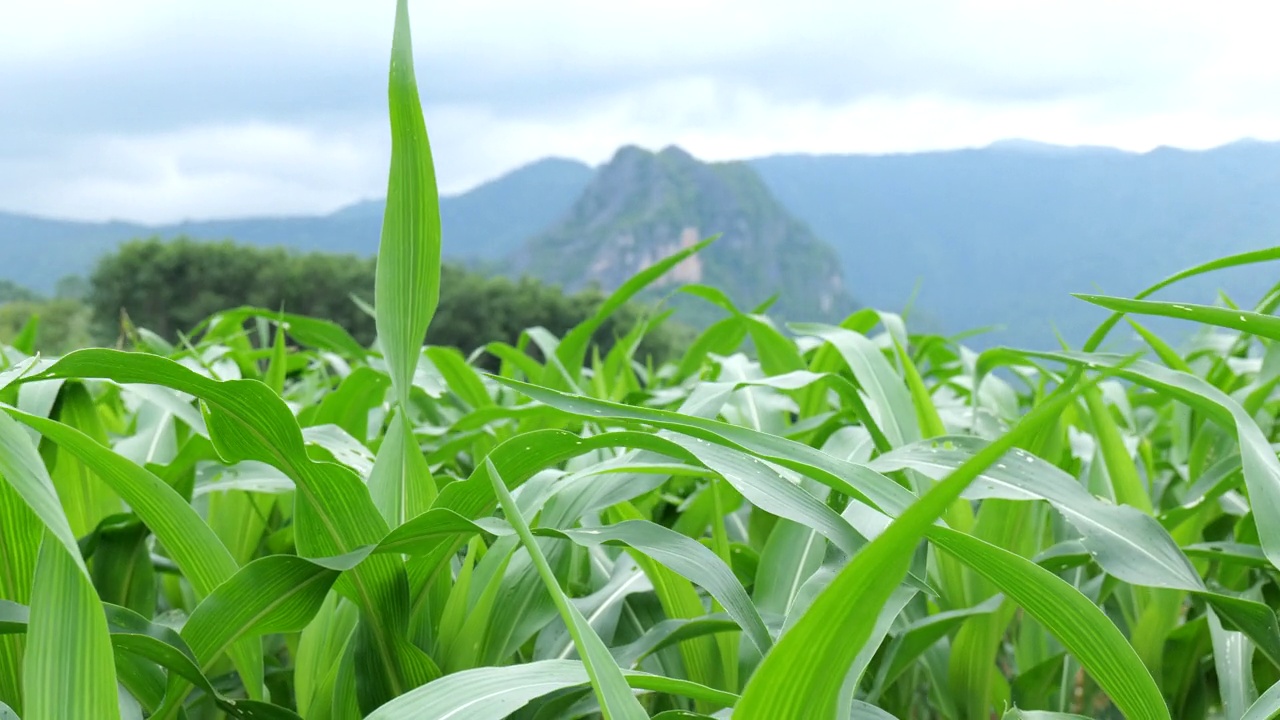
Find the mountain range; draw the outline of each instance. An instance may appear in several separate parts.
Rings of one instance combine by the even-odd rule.
[[[834,319],[854,302],[895,312],[909,306],[915,328],[951,332],[992,325],[1005,326],[974,343],[1055,346],[1055,329],[1076,346],[1105,313],[1069,296],[1075,291],[1127,295],[1170,273],[1217,256],[1280,244],[1280,143],[1244,141],[1201,152],[1162,147],[1142,154],[1097,147],[1072,148],[1009,140],[982,149],[890,155],[783,155],[730,163],[702,163],[675,147],[655,153],[627,146],[599,169],[572,160],[546,159],[521,168],[468,192],[440,200],[446,256],[498,271],[531,274],[572,287],[593,281],[608,288],[662,254],[714,233],[724,237],[676,272],[674,282],[697,281],[721,287],[745,307],[779,293],[778,311],[788,319]],[[46,291],[63,275],[88,273],[96,257],[131,237],[178,235],[364,254],[376,250],[383,205],[375,199],[317,217],[255,218],[148,226],[124,223],[80,223],[0,213],[0,276]],[[1189,302],[1212,302],[1221,287],[1240,303],[1250,303],[1280,279],[1275,267],[1239,268],[1181,285],[1162,294]]]

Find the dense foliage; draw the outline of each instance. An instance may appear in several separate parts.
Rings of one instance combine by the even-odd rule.
[[[332,322],[269,311],[221,310],[179,347],[139,328],[133,352],[90,348],[47,360],[3,347],[0,386],[0,702],[26,720],[121,718],[625,719],[1004,718],[1270,718],[1280,711],[1280,594],[1280,462],[1274,448],[1280,379],[1280,285],[1247,310],[1099,296],[1079,299],[1116,312],[1079,351],[969,350],[946,338],[911,334],[898,316],[862,309],[837,325],[793,324],[784,329],[706,287],[691,291],[723,312],[677,361],[657,368],[634,359],[643,324],[602,354],[589,341],[611,312],[691,255],[693,248],[654,263],[563,336],[532,329],[520,345],[486,344],[497,371],[485,374],[456,349],[422,344],[442,294],[434,175],[413,76],[404,0],[399,1],[391,76],[392,168],[375,291],[379,344],[370,348]],[[1181,355],[1135,320],[1153,361],[1096,351],[1123,314],[1180,318],[1201,325],[1198,343]],[[1280,247],[1204,264],[1140,294],[1223,268],[1280,260]]]
[[[119,331],[121,310],[135,323],[173,340],[179,332],[190,332],[203,318],[226,308],[244,305],[328,318],[367,342],[373,338],[373,320],[352,301],[352,293],[369,300],[372,296],[374,260],[352,256],[292,252],[282,247],[262,248],[238,245],[232,241],[199,242],[182,237],[168,242],[156,238],[130,242],[100,260],[90,278],[91,288],[89,299],[101,337],[113,339]]]
[[[91,277],[90,298],[98,341],[114,345],[121,332],[121,311],[132,325],[143,327],[174,343],[180,332],[191,332],[209,315],[231,307],[247,306],[327,319],[342,327],[360,343],[368,344],[376,337],[375,317],[359,304],[373,299],[375,260],[355,256],[292,252],[283,248],[259,248],[226,241],[214,243],[180,238],[169,242],[158,239],[132,241],[101,260]],[[593,314],[604,298],[597,290],[570,294],[528,278],[517,280],[470,271],[455,265],[444,265],[440,281],[440,304],[427,337],[429,343],[456,347],[469,352],[491,341],[515,342],[526,328],[541,327],[560,335]],[[689,332],[669,326],[647,336],[639,353],[662,361],[677,352]],[[604,351],[643,319],[643,307],[628,305],[602,326],[597,336]]]
[[[12,302],[23,302],[36,301],[40,299],[39,294],[23,286],[8,280],[0,279],[0,304]]]
[[[13,344],[27,352],[38,350],[47,353],[60,354],[93,344],[91,329],[91,313],[82,301],[85,291],[83,278],[68,276],[59,281],[54,298],[45,298],[38,293],[16,283],[0,279],[0,343]]]

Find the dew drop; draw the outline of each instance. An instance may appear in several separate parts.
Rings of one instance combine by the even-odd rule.
[[[1241,315],[1240,314],[1239,319],[1243,324],[1243,322],[1247,322],[1247,318],[1243,315]]]

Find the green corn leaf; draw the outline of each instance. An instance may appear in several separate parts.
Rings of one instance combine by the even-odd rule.
[[[375,290],[376,325],[380,342],[399,405],[406,407],[427,329],[440,299],[441,231],[435,172],[415,76],[407,1],[398,0],[390,68],[389,97],[392,148],[386,205],[377,262]]]
[[[1245,712],[1239,720],[1273,720],[1280,712],[1280,683],[1279,681],[1260,696]]]
[[[107,484],[103,483],[93,467],[55,446],[41,452],[52,459],[50,474],[74,533],[78,536],[88,535],[104,518],[123,511],[120,500]],[[93,399],[82,383],[70,382],[64,384],[58,394],[53,413],[57,421],[82,431],[100,443],[107,443],[107,436]]]
[[[807,369],[804,360],[794,341],[780,332],[767,317],[756,315],[745,315],[743,320],[754,344],[762,369],[767,375],[774,376]]]
[[[1234,400],[1201,378],[1140,360],[1122,368],[1117,367],[1124,362],[1120,356],[1102,353],[1048,353],[1026,352],[1027,356],[1057,360],[1075,365],[1113,368],[1120,377],[1163,393],[1200,411],[1223,427],[1235,433],[1242,460],[1245,482],[1248,487],[1252,511],[1257,516],[1262,548],[1273,565],[1280,565],[1280,461],[1254,419]]]
[[[1093,426],[1116,500],[1122,504],[1134,507],[1148,514],[1153,512],[1148,492],[1126,447],[1119,429],[1103,399],[1100,391],[1095,390],[1086,394],[1085,398]]]
[[[1183,372],[1192,373],[1192,369],[1180,355],[1169,345],[1157,335],[1136,321],[1131,318],[1126,318],[1129,324],[1156,353],[1164,363],[1172,369]]]
[[[354,605],[342,599],[336,593],[330,592],[314,618],[300,634],[294,664],[294,689],[298,713],[306,718],[326,717],[333,704],[334,683],[344,652],[358,619],[358,611]]]
[[[490,545],[477,574],[479,579],[468,592],[457,600],[460,605],[469,602],[466,619],[456,626],[456,636],[450,653],[443,658],[447,665],[448,672],[475,667],[480,664],[485,642],[495,624],[495,615],[501,608],[498,602],[511,561],[519,544],[519,538],[513,534]],[[450,631],[443,616],[440,621],[440,634],[443,639]],[[479,593],[474,592],[478,586]]]
[[[255,701],[229,699],[219,692],[197,665],[193,652],[177,632],[170,627],[154,623],[124,607],[103,603],[111,642],[115,649],[115,659],[120,682],[136,694],[147,695],[150,701],[143,704],[150,712],[159,707],[165,691],[163,674],[155,674],[157,685],[154,694],[145,693],[133,673],[146,673],[163,668],[183,678],[204,691],[230,717],[248,720],[295,720],[298,716],[285,708]],[[26,633],[29,625],[29,609],[24,606],[0,602],[0,633]],[[140,664],[150,661],[154,666]]]
[[[504,378],[494,377],[497,381],[543,403],[580,416],[643,423],[670,430],[698,439],[741,450],[806,474],[835,489],[857,497],[866,497],[887,512],[895,515],[913,502],[914,495],[897,483],[861,465],[840,460],[816,449],[791,440],[712,420],[657,409],[622,405],[564,393]]]
[[[1000,609],[1005,600],[1002,595],[996,595],[972,607],[933,614],[912,623],[901,630],[886,648],[886,661],[881,663],[870,698],[877,698],[882,690],[893,682],[930,647],[957,628],[970,617],[992,613]]]
[[[434,639],[435,647],[433,654],[439,661],[445,674],[470,667],[470,664],[455,664],[454,658],[463,653],[453,646],[468,618],[478,613],[487,615],[487,608],[474,611],[469,615],[465,615],[468,609],[468,600],[475,563],[480,550],[479,538],[473,538],[469,541],[466,554],[440,616],[439,629]]]
[[[42,534],[35,526],[30,528],[43,536],[35,563],[30,589],[31,603],[39,609],[32,617],[23,659],[22,688],[24,715],[35,720],[75,717],[119,718],[113,658],[104,615],[70,526],[61,509],[53,483],[28,435],[8,416],[0,412],[0,474],[14,492],[2,496],[10,502],[18,495],[46,527]]]
[[[662,526],[644,520],[629,520],[600,527],[572,529],[539,528],[534,534],[565,538],[588,548],[598,544],[617,544],[632,548],[705,589],[724,606],[725,612],[742,626],[746,635],[762,654],[772,647],[773,642],[755,606],[728,566],[713,552],[701,543]]]
[[[442,347],[428,347],[425,352],[427,356],[445,379],[450,390],[458,395],[473,408],[492,406],[494,403],[477,370],[466,362],[461,353],[454,348]]]
[[[559,614],[559,609],[554,597],[545,591],[545,581],[537,563],[527,553],[514,556],[496,591],[498,600],[490,612],[487,625],[484,629],[485,640],[478,664],[489,665],[499,664],[513,655]],[[572,558],[568,549],[559,543],[543,543],[540,548],[548,565],[557,578],[568,577]]]
[[[13,337],[11,344],[14,348],[28,355],[32,355],[36,352],[39,327],[39,314],[32,313],[23,324],[17,335]]]
[[[703,368],[709,354],[728,356],[741,346],[747,334],[747,330],[740,317],[734,316],[717,321],[701,333],[690,345],[681,359],[676,371],[676,377],[682,379],[692,376]]]
[[[993,708],[1005,707],[1012,693],[994,661],[1016,610],[1011,603],[1005,603],[991,613],[979,614],[965,621],[952,642],[948,671],[948,678],[958,704],[970,718],[987,717]],[[1035,538],[1031,530],[1035,515],[1031,506],[1000,499],[992,499],[982,502],[970,533],[974,537],[1022,556],[1031,555],[1035,550]],[[985,600],[997,594],[999,589],[979,574],[968,573],[967,594],[972,601]],[[953,555],[940,553],[954,562],[962,562]]]
[[[110,720],[120,718],[113,653],[102,606],[76,550],[74,556],[47,531],[35,569],[32,592],[32,605],[23,670],[24,680],[24,716],[30,720],[61,720],[65,718],[100,718]]]
[[[209,335],[217,336],[238,328],[247,320],[258,318],[279,322],[279,327],[298,342],[310,347],[339,354],[347,358],[361,358],[369,352],[341,326],[336,323],[323,319],[253,307],[243,306],[218,313],[195,327],[192,334],[206,328]]]
[[[362,553],[316,562],[290,555],[274,555],[255,560],[241,569],[200,603],[185,624],[181,634],[199,662],[201,672],[208,673],[217,659],[242,638],[250,638],[270,633],[300,632],[315,617],[340,571],[350,569],[368,554]]]
[[[300,553],[312,557],[339,556],[378,542],[386,533],[388,527],[372,502],[367,488],[353,472],[337,464],[314,461],[308,456],[298,424],[284,402],[260,382],[248,380],[214,381],[166,359],[148,355],[104,350],[81,350],[65,356],[36,378],[101,377],[120,383],[159,384],[201,398],[214,447],[227,463],[248,460],[271,464],[293,480],[298,488],[295,535]],[[406,649],[398,639],[407,633],[409,609],[407,579],[401,562],[389,554],[381,554],[363,563],[341,581],[340,589],[350,582],[350,593],[369,617],[370,635],[364,639],[376,646],[369,661],[381,664],[382,672],[362,676],[386,681],[386,690],[394,696],[428,680],[431,672],[424,655]],[[366,703],[372,706],[378,698],[369,696]]]
[[[501,720],[535,699],[559,690],[587,684],[591,679],[582,662],[574,660],[543,660],[518,665],[480,668],[451,674],[415,690],[379,708],[368,716],[366,720]],[[624,680],[636,689],[658,689],[731,706],[736,698],[733,694],[709,689],[687,681],[636,672],[627,672]]]
[[[1027,415],[1017,427],[983,450],[923,496],[854,557],[817,598],[798,622],[781,638],[750,679],[734,714],[743,719],[833,717],[840,700],[845,674],[871,634],[877,614],[867,609],[882,607],[900,580],[905,578],[915,546],[929,527],[981,472],[1019,442],[1033,435],[1045,421],[1051,420],[1080,390],[1064,389]]]
[[[1185,303],[1139,300],[1097,295],[1074,294],[1075,297],[1116,312],[1168,317],[1232,329],[1270,339],[1280,339],[1280,319],[1272,315],[1243,310]]]
[[[0,602],[9,602],[29,605],[36,562],[44,532],[42,523],[11,483],[0,479],[0,566],[6,569],[0,573]],[[0,637],[0,700],[18,710],[22,709],[21,695],[22,679],[21,670],[25,639],[17,634]],[[4,462],[0,459],[0,468],[5,468]]]
[[[1011,708],[1002,715],[1002,720],[1089,720],[1084,716],[1067,713],[1027,710],[1023,710],[1016,708]]]
[[[162,543],[191,583],[198,597],[205,597],[236,572],[237,565],[219,539],[177,492],[163,481],[71,427],[40,417],[8,408],[8,416],[0,412],[0,427],[13,424],[9,414],[36,430],[87,465],[92,465],[100,476],[130,505],[134,512]],[[252,698],[261,698],[262,676],[262,657],[260,647],[243,642],[234,649],[236,665]]]
[[[1243,633],[1225,630],[1216,613],[1211,609],[1206,613],[1213,647],[1213,657],[1218,677],[1219,692],[1227,718],[1232,720],[1242,717],[1246,711],[1257,699],[1257,693],[1253,683],[1252,662],[1254,646]]]
[[[647,720],[648,715],[633,695],[620,669],[604,644],[574,605],[569,602],[523,517],[492,462],[486,459],[486,465],[495,493],[509,521],[515,528],[571,633],[578,653],[582,660],[606,720]]]
[[[84,569],[87,578],[87,570],[82,559],[78,543],[67,519],[63,513],[53,483],[30,438],[17,423],[5,413],[0,413],[0,477],[4,478],[17,496],[21,498],[72,559]]]
[[[1146,288],[1134,297],[1139,300],[1149,296],[1160,290],[1184,280],[1218,270],[1223,269],[1280,260],[1280,247],[1261,249],[1215,259],[1173,274]],[[1083,351],[1090,352],[1096,350],[1109,332],[1124,317],[1124,312],[1117,311],[1099,326],[1084,344]]]
[[[211,489],[206,521],[231,554],[237,565],[248,562],[258,549],[264,533],[267,529],[267,521],[277,500],[273,495],[263,492],[245,492],[227,487],[236,480],[223,480],[201,489]],[[285,478],[281,478],[282,492],[293,491],[293,485]]]
[[[692,582],[638,551],[632,550],[630,554],[652,584],[665,616],[670,619],[689,621],[703,616],[705,612],[702,600]],[[718,657],[718,649],[714,639],[705,635],[698,635],[678,645],[686,676],[696,682],[707,684],[718,684],[722,675]],[[615,512],[625,516],[636,517],[640,513],[624,504]]]
[[[316,425],[334,424],[340,427],[362,443],[369,440],[370,411],[381,403],[390,384],[389,376],[365,366],[355,369],[344,379],[337,389],[324,395],[307,424]]]
[[[784,617],[788,615],[801,585],[820,567],[826,552],[826,540],[808,525],[788,520],[779,521],[770,533],[761,552],[752,598],[761,611],[773,613]],[[805,482],[808,490],[813,491],[817,483],[810,480]]]
[[[283,322],[277,325],[272,349],[272,353],[264,381],[277,395],[282,395],[287,371],[287,347],[285,339]]]
[[[95,532],[96,540],[91,575],[102,601],[123,606],[149,617],[154,614],[156,602],[156,578],[147,540],[150,533],[145,526],[135,520],[115,523],[109,517]]]
[[[630,448],[647,450],[687,461],[692,460],[685,448],[671,440],[650,433],[628,432],[611,432],[585,438],[560,430],[539,430],[507,440],[495,447],[489,456],[513,490],[539,470],[594,451],[613,448]],[[485,464],[481,464],[466,480],[453,483],[443,488],[433,510],[422,517],[427,518],[438,509],[448,509],[465,519],[478,518],[494,507],[495,499]],[[456,539],[435,537],[426,521],[414,520],[389,535],[382,546],[388,548],[394,544],[406,552],[443,558],[456,547]],[[843,533],[856,539],[857,535],[845,525]],[[458,532],[467,531],[464,526],[457,528]],[[809,516],[801,516],[809,523]],[[476,532],[485,530],[477,526]]]
[[[970,499],[1046,500],[1083,535],[1083,543],[1103,569],[1125,581],[1141,585],[1189,590],[1204,590],[1203,582],[1171,536],[1154,519],[1133,508],[1106,503],[1093,496],[1066,472],[1023,450],[1015,450],[981,472],[963,496]],[[961,466],[989,444],[977,438],[964,436],[947,436],[901,448],[875,459],[870,466],[885,472],[908,467],[936,480]]]
[[[848,717],[851,720],[897,720],[894,716],[883,710],[867,703],[856,700],[852,701]]]
[[[407,424],[403,410],[397,410],[393,416],[378,452],[377,457],[368,481],[369,492],[374,503],[390,527],[397,527],[426,511],[436,497],[437,489],[428,464]]]
[[[915,409],[907,388],[878,347],[863,335],[843,328],[813,324],[790,324],[791,329],[796,332],[820,337],[834,348],[849,367],[860,386],[868,395],[873,413],[880,423],[891,445],[895,447],[920,439],[920,431],[915,420]]]
[[[1131,645],[1094,602],[1064,581],[1031,561],[967,535],[936,526],[928,532],[930,540],[954,555],[997,587],[1008,597],[1052,632],[1094,678],[1120,710],[1129,718],[1169,719],[1169,712],[1157,685]]]

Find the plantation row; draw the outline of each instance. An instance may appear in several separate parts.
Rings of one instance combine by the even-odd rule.
[[[714,287],[683,288],[723,314],[671,363],[638,362],[636,349],[661,318],[644,318],[602,347],[597,337],[617,310],[704,244],[669,257],[635,277],[564,334],[533,326],[512,343],[492,341],[473,354],[423,343],[440,298],[440,233],[432,163],[413,73],[405,0],[399,0],[390,73],[392,165],[374,298],[377,340],[366,345],[333,322],[249,307],[215,313],[180,345],[138,327],[129,352],[92,348],[50,358],[2,347],[0,396],[0,717],[63,718],[481,720],[740,718],[755,720],[834,718],[1270,718],[1280,712],[1280,633],[1275,569],[1280,566],[1280,462],[1272,445],[1280,379],[1280,285],[1250,309],[1179,304],[1143,299],[1190,276],[1280,258],[1280,248],[1217,260],[1156,284],[1137,299],[1080,296],[1115,313],[1079,351],[969,350],[944,337],[912,335],[899,316],[861,309],[839,325],[778,324],[736,307]],[[1190,350],[1180,355],[1133,317],[1175,317],[1203,326]],[[1097,351],[1121,321],[1145,341],[1149,359]]]

